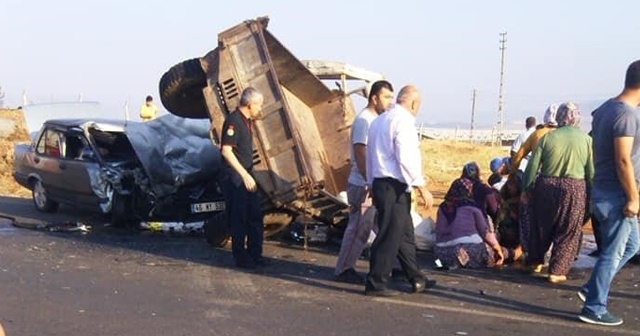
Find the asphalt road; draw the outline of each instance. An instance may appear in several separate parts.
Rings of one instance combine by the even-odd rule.
[[[619,276],[613,290],[610,308],[625,319],[623,326],[610,328],[592,326],[578,322],[576,317],[581,306],[575,292],[588,275],[589,270],[573,271],[567,284],[554,285],[529,277],[517,269],[434,271],[430,254],[419,254],[425,273],[438,280],[439,286],[427,293],[402,295],[388,300],[363,296],[363,287],[331,281],[337,246],[312,246],[307,253],[300,246],[282,241],[266,242],[265,255],[273,259],[273,265],[258,272],[245,272],[232,267],[232,259],[228,249],[215,249],[207,245],[202,238],[190,236],[170,236],[133,231],[124,232],[103,227],[104,218],[92,213],[63,206],[57,214],[42,214],[35,211],[30,200],[0,197],[0,215],[14,217],[20,224],[31,225],[69,221],[82,221],[93,226],[92,233],[53,232],[15,228],[0,220],[0,318],[9,336],[63,335],[67,336],[108,335],[392,335],[599,335],[605,334],[640,335],[639,266],[627,266]],[[400,290],[410,291],[409,284],[398,278],[393,284]],[[359,269],[364,275],[368,263],[361,259]]]

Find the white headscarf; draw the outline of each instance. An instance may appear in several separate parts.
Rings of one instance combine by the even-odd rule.
[[[551,104],[547,109],[544,116],[543,121],[545,125],[557,125],[556,116],[558,108],[558,104]]]

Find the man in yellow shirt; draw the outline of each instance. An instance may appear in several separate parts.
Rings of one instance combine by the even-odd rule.
[[[148,121],[156,118],[158,113],[158,107],[153,103],[153,99],[150,95],[146,97],[145,104],[141,106],[140,114],[140,118],[144,121]]]

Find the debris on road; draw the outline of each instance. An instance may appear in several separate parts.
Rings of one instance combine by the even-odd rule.
[[[24,223],[17,221],[13,221],[13,226],[25,229],[45,231],[54,232],[80,232],[84,234],[91,231],[91,226],[79,221],[67,221],[52,223],[42,223],[36,224],[28,223]]]
[[[183,233],[201,233],[204,225],[204,221],[193,222],[189,223],[177,222],[159,222],[156,221],[152,222],[141,222],[139,226],[143,229],[149,230],[153,232]]]

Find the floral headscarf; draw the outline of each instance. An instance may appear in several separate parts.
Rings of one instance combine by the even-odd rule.
[[[557,116],[557,121],[559,126],[579,126],[580,122],[580,112],[578,107],[575,103],[571,102],[567,102],[560,105],[558,109]]]
[[[487,209],[483,208],[486,206],[485,200],[488,195],[494,191],[491,187],[481,180],[480,172],[480,168],[476,162],[470,162],[464,165],[461,177],[469,180],[473,183],[472,190],[472,197],[476,204],[478,208],[482,211],[484,215],[487,215]]]
[[[466,164],[465,164],[463,168],[461,177],[464,178],[471,179],[469,180],[475,181],[480,180],[480,169],[476,162],[470,162]]]
[[[448,222],[451,223],[455,218],[457,209],[463,206],[472,206],[479,207],[473,196],[473,187],[474,183],[470,179],[462,177],[455,180],[451,185],[446,195],[443,203],[439,207],[446,217]]]

